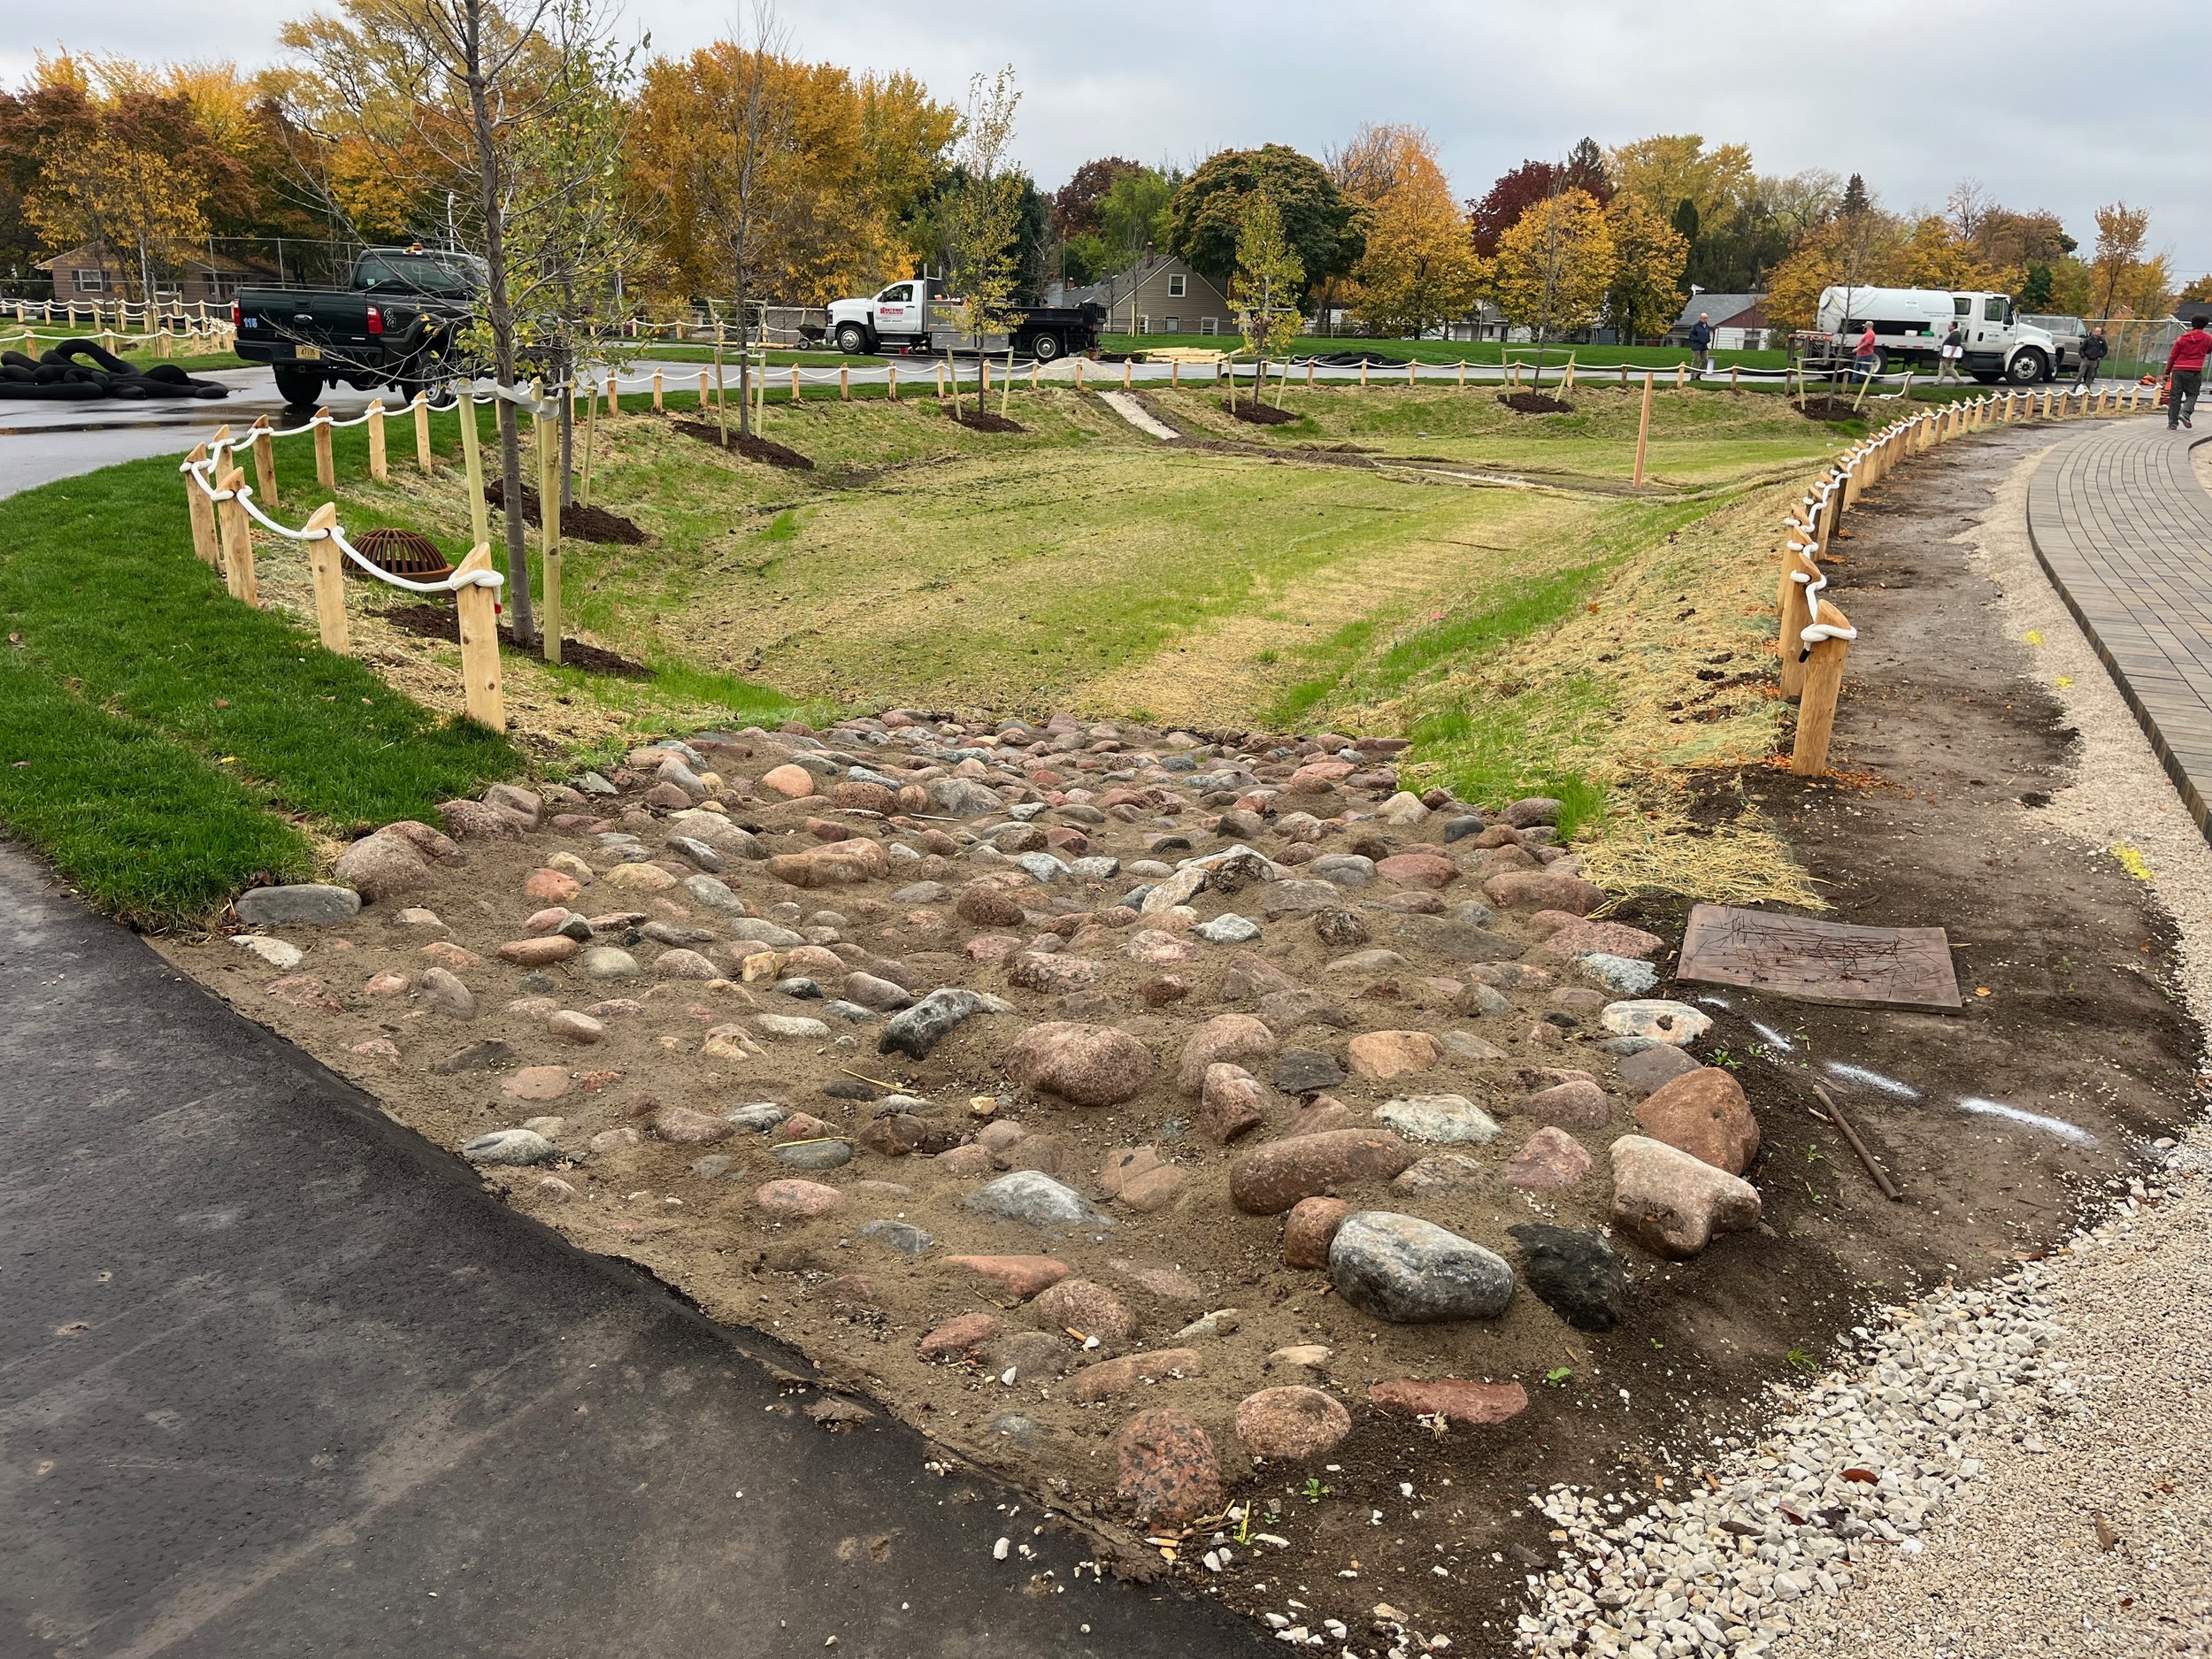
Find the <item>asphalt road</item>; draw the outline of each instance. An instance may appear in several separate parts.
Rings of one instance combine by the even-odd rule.
[[[1075,1578],[1089,1549],[1023,1498],[985,1479],[930,1471],[931,1444],[884,1417],[834,1436],[805,1419],[762,1362],[805,1368],[761,1339],[714,1325],[644,1275],[581,1252],[488,1196],[465,1165],[381,1116],[366,1096],[181,978],[134,935],[85,911],[32,859],[0,843],[0,1656],[423,1655],[853,1655],[855,1659],[1227,1655],[1278,1652],[1257,1629],[1200,1600]],[[55,457],[46,477],[182,444],[166,421],[73,431],[45,420],[12,425],[0,444]],[[993,1560],[1000,1537],[1037,1554]]]

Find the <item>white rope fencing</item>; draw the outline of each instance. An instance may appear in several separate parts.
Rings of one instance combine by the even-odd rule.
[[[1839,605],[1824,595],[1830,579],[1819,562],[1824,549],[1850,534],[1842,526],[1847,510],[1902,461],[1962,436],[1998,425],[2132,414],[2163,403],[2163,388],[2108,384],[1987,393],[1898,418],[1843,452],[1785,519],[1778,588],[1780,684],[1784,695],[1798,700],[1799,712],[1790,769],[1800,776],[1824,776],[1847,649],[1860,636]]]
[[[264,422],[236,437],[227,426],[181,462],[196,557],[222,572],[232,597],[255,607],[260,606],[251,525],[305,548],[312,584],[319,639],[324,649],[345,655],[350,651],[343,560],[392,588],[419,595],[453,594],[458,613],[465,709],[470,717],[496,730],[504,730],[505,719],[497,634],[498,596],[505,580],[492,565],[488,539],[480,536],[461,565],[440,580],[420,582],[385,570],[362,553],[337,520],[335,503],[326,502],[297,529],[264,511],[234,458],[239,450],[252,449],[257,469],[273,503],[273,428]],[[381,422],[381,408],[375,404],[357,420],[338,421],[320,411],[314,423],[319,463],[327,459],[330,428]],[[418,398],[416,407],[426,416],[427,400]],[[419,419],[419,428],[426,434],[426,419]]]

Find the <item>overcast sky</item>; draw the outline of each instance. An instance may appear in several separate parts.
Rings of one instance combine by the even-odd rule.
[[[2168,250],[2182,280],[2212,269],[2212,193],[2206,118],[2212,110],[2205,0],[2139,0],[2124,8],[2078,0],[1394,0],[1384,5],[1298,0],[1124,0],[1084,7],[1037,0],[783,0],[780,12],[799,52],[866,69],[908,69],[956,103],[972,72],[1012,63],[1024,90],[1018,151],[1048,191],[1087,157],[1109,154],[1187,163],[1221,148],[1283,141],[1315,155],[1365,120],[1418,122],[1435,136],[1456,191],[1472,196],[1524,157],[1555,157],[1586,133],[1606,146],[1660,131],[1749,143],[1761,172],[1859,171],[1890,207],[1938,206],[1960,177],[1972,175],[2007,206],[2056,210],[2087,249],[2094,205],[2119,198],[2153,209],[2153,249]],[[37,15],[72,47],[157,57],[232,56],[250,65],[273,58],[276,23],[316,8],[309,0],[78,0]],[[737,0],[626,0],[628,25],[649,30],[657,50],[686,50],[729,30]],[[19,80],[37,39],[19,19],[0,53],[0,72]]]

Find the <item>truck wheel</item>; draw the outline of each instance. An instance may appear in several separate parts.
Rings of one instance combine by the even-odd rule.
[[[276,388],[288,405],[311,408],[319,402],[324,384],[320,373],[278,364],[273,369]]]
[[[1048,333],[1043,333],[1035,336],[1032,343],[1032,353],[1038,362],[1050,362],[1063,355],[1064,344],[1058,335]]]
[[[834,335],[838,349],[847,355],[864,355],[868,351],[869,342],[867,332],[860,324],[849,322],[839,326]]]
[[[2027,348],[2016,354],[2007,366],[2007,378],[2015,385],[2025,386],[2049,380],[2051,375],[2050,367],[2043,353],[2038,349]]]

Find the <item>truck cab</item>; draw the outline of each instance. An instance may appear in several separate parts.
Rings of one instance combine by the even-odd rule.
[[[946,295],[937,279],[919,275],[893,282],[872,296],[839,300],[827,306],[828,334],[838,349],[853,356],[882,349],[950,352],[974,345],[965,331],[960,299]],[[1044,361],[1094,349],[1106,317],[1102,306],[1092,303],[1071,308],[1028,308],[1017,311],[1008,331],[981,342],[987,353],[1011,349],[1018,356]]]

